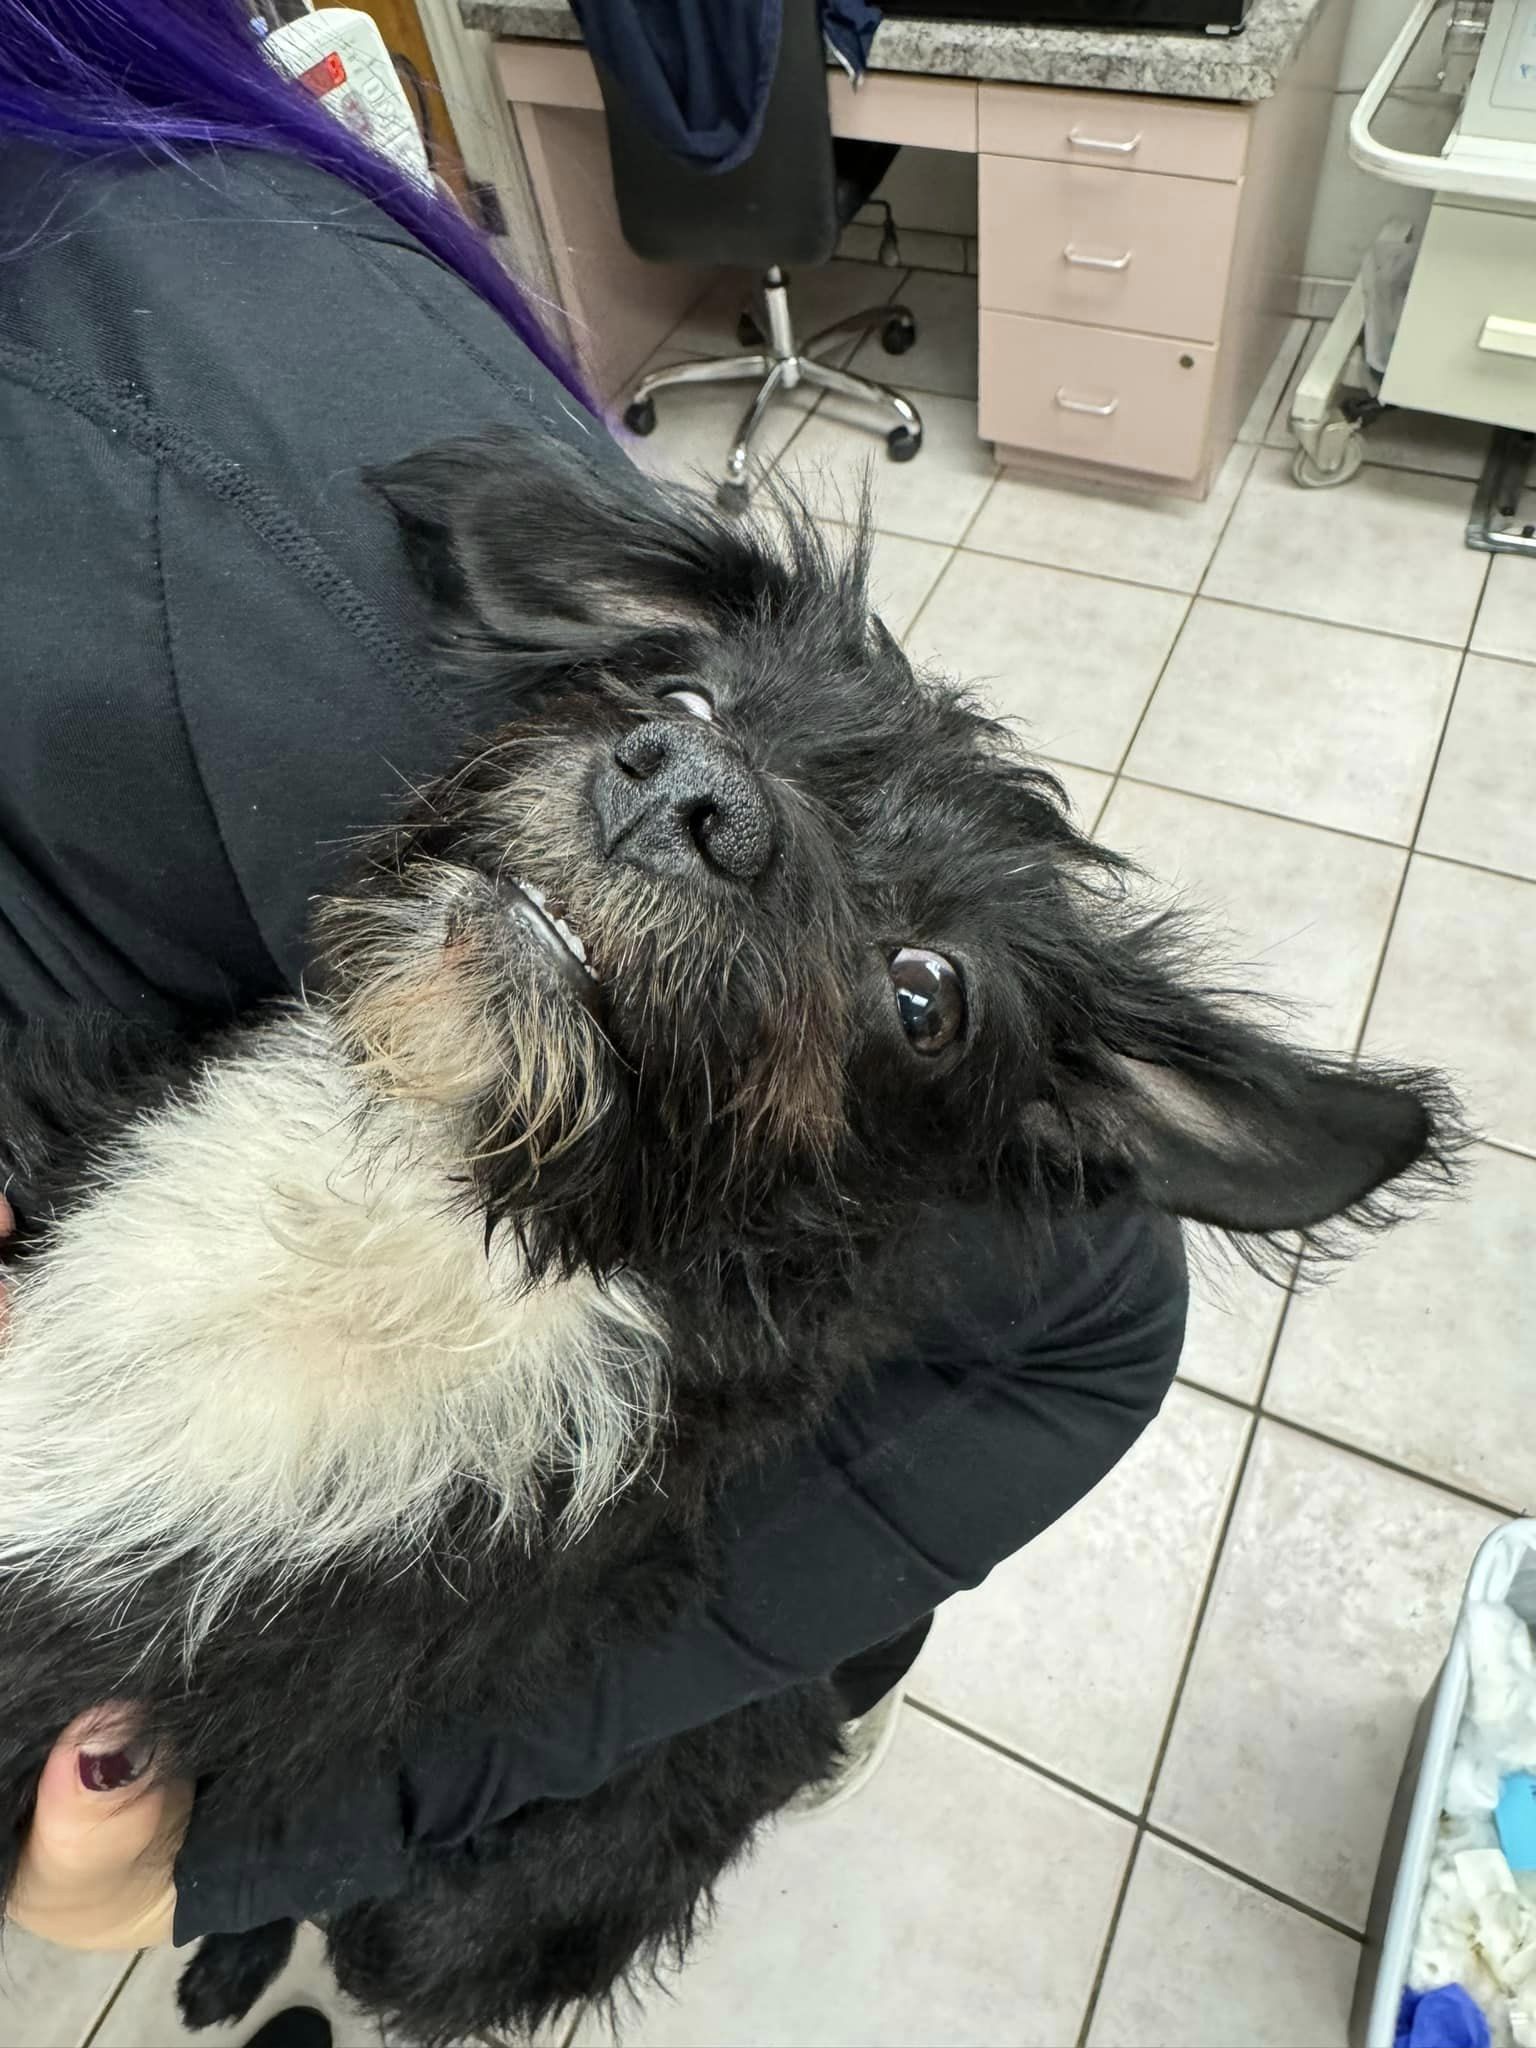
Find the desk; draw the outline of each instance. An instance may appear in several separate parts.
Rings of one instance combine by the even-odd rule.
[[[979,430],[1005,462],[1047,471],[1204,495],[1296,310],[1296,293],[1347,11],[1342,0],[1256,0],[1246,32],[1231,39],[910,21],[882,23],[862,86],[828,72],[834,133],[972,154],[978,160]],[[569,9],[553,0],[461,0],[466,22],[499,35],[498,66],[517,124],[565,310],[594,385],[616,397],[686,309],[698,286],[697,272],[640,263],[624,245],[613,204],[599,87]]]

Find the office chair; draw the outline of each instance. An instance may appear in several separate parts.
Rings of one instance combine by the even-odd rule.
[[[716,496],[724,509],[743,510],[749,500],[748,465],[754,436],[775,399],[804,383],[882,408],[895,421],[885,435],[892,460],[911,460],[922,447],[922,419],[908,399],[884,385],[820,360],[820,351],[845,336],[878,328],[885,351],[899,356],[916,342],[916,325],[908,308],[883,303],[837,321],[801,343],[794,334],[785,266],[818,265],[832,257],[841,230],[868,200],[895,157],[897,146],[832,138],[818,0],[784,0],[779,57],[759,144],[748,161],[723,174],[700,171],[673,157],[641,126],[620,83],[597,65],[606,110],[614,187],[622,232],[639,257],[658,262],[739,266],[761,271],[761,319],[745,313],[737,334],[750,353],[684,362],[649,374],[636,385],[623,416],[628,429],[643,436],[655,429],[655,394],[675,386],[757,380],[758,388],[739,425]]]

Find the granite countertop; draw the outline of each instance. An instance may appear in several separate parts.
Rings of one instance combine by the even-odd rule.
[[[1231,37],[887,18],[876,32],[871,55],[871,69],[1244,102],[1268,98],[1296,54],[1324,0],[1254,0],[1246,28]],[[580,40],[579,27],[564,0],[459,0],[465,24],[509,39]]]

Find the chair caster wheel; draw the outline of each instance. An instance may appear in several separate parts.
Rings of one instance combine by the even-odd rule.
[[[1314,489],[1330,488],[1346,483],[1356,475],[1364,462],[1364,448],[1361,435],[1357,432],[1343,443],[1340,462],[1336,468],[1326,471],[1317,465],[1304,447],[1298,447],[1293,456],[1291,468],[1294,481],[1303,488]]]
[[[890,431],[887,436],[887,443],[890,459],[899,462],[910,461],[916,456],[922,445],[922,433],[903,425]]]
[[[741,347],[748,349],[760,348],[766,339],[751,311],[744,311],[739,317],[736,330],[738,342]]]
[[[886,320],[881,330],[881,344],[886,353],[893,355],[902,355],[913,347],[917,339],[917,332],[914,318],[908,313],[902,312],[893,315]]]
[[[626,408],[622,422],[629,431],[639,436],[647,436],[654,431],[657,419],[654,401],[648,398],[633,403]]]
[[[734,515],[745,513],[749,507],[750,493],[747,484],[731,481],[722,481],[717,486],[715,495],[717,505],[722,511]]]

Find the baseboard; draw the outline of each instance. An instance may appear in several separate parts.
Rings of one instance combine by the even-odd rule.
[[[1298,280],[1297,304],[1296,311],[1302,317],[1331,320],[1341,307],[1350,288],[1350,282],[1320,277],[1304,276]]]

